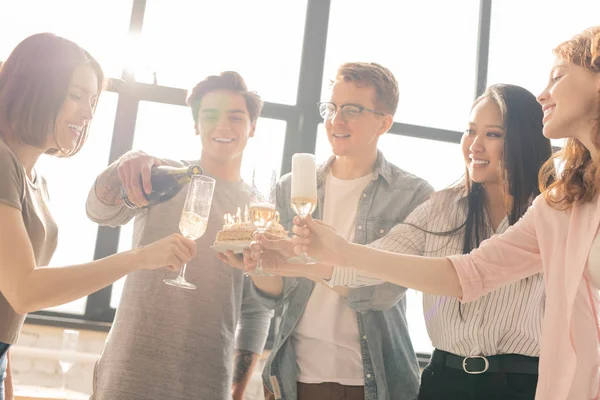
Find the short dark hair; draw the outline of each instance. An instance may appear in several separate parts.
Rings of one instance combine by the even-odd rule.
[[[208,93],[219,90],[228,90],[239,94],[244,97],[250,118],[252,123],[256,122],[259,116],[263,106],[263,101],[257,93],[248,90],[246,83],[239,73],[232,71],[225,71],[217,75],[212,75],[207,77],[196,85],[190,92],[187,98],[187,103],[191,108],[192,115],[195,123],[197,123],[199,110],[202,98]]]
[[[40,33],[28,37],[18,44],[0,68],[0,135],[12,137],[28,145],[42,148],[47,140],[48,131],[56,135],[55,129],[56,119],[67,94],[75,69],[82,65],[90,65],[98,79],[98,96],[104,87],[104,74],[100,65],[89,53],[74,42],[50,33]],[[87,123],[74,149],[68,152],[59,148],[47,152],[59,156],[70,156],[78,152],[86,141],[89,128]]]

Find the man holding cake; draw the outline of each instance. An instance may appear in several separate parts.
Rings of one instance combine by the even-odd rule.
[[[419,388],[419,367],[409,336],[405,312],[405,288],[363,277],[348,269],[315,264],[295,267],[298,277],[274,277],[252,276],[256,296],[269,308],[283,307],[279,331],[263,374],[267,399],[342,399],[390,400],[415,399]],[[356,243],[367,244],[384,236],[434,191],[426,181],[400,169],[387,161],[377,149],[378,138],[390,129],[398,103],[398,88],[396,79],[389,70],[375,63],[347,63],[340,66],[333,82],[330,100],[319,104],[320,111],[334,156],[317,169],[317,206],[314,216],[333,226],[338,232]],[[278,182],[276,197],[282,225],[290,231],[294,214],[290,205],[292,186],[292,175],[286,175]],[[275,262],[286,263],[283,259],[264,259],[264,268],[274,273],[285,270],[288,275],[291,268],[279,269]],[[228,261],[239,269],[245,266],[229,252]],[[328,275],[312,274],[318,270],[329,270]],[[334,291],[333,286],[346,286],[352,289],[338,288]]]
[[[134,272],[127,277],[120,303],[103,353],[96,367],[92,399],[100,400],[229,399],[241,400],[255,363],[265,344],[272,312],[261,306],[251,293],[249,279],[240,271],[224,267],[210,248],[217,232],[223,225],[223,214],[235,215],[249,203],[250,191],[240,176],[242,156],[248,139],[253,136],[262,105],[260,97],[248,90],[242,77],[234,72],[224,72],[217,76],[209,76],[195,86],[187,100],[193,115],[196,135],[200,136],[202,148],[200,160],[178,162],[159,159],[141,152],[128,152],[105,170],[98,178],[88,197],[87,212],[90,219],[103,225],[120,226],[134,218],[134,246],[139,247],[179,230],[178,226],[187,190],[183,190],[166,202],[148,207],[144,193],[151,193],[150,171],[152,167],[162,165],[180,166],[198,164],[205,174],[216,180],[207,231],[197,242],[198,254],[187,266],[186,279],[197,286],[197,290],[187,290],[165,285],[162,278],[175,276],[166,270]],[[140,208],[132,209],[124,205],[119,194],[121,186],[125,188],[128,199]]]
[[[255,239],[256,227],[253,222],[249,219],[248,210],[248,205],[245,205],[243,217],[239,208],[235,215],[225,214],[223,218],[223,228],[216,233],[213,250],[224,253],[228,250],[232,251],[236,249],[235,253],[241,253],[241,250],[248,248],[250,243]],[[288,233],[279,222],[279,214],[276,214],[276,220],[268,227],[267,232],[275,237],[288,238]]]

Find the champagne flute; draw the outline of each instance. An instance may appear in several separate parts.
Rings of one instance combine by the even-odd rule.
[[[79,336],[79,331],[74,330],[64,329],[62,337],[62,342],[60,354],[59,363],[62,373],[62,382],[61,389],[65,393],[67,380],[67,375],[69,371],[74,364],[76,360],[76,353],[78,344]]]
[[[250,218],[257,230],[257,233],[262,234],[269,228],[276,219],[276,195],[275,197],[277,178],[277,172],[275,169],[266,167],[254,167],[252,174],[252,184],[249,211]],[[265,276],[273,276],[264,270],[262,264],[262,260],[259,258],[256,268],[250,275]]]
[[[192,240],[196,240],[202,236],[206,231],[215,185],[215,180],[209,177],[202,175],[194,175],[191,179],[181,217],[179,225],[180,232],[183,236]],[[173,279],[164,279],[163,282],[169,285],[190,290],[196,289],[195,285],[186,281],[185,276],[185,272],[187,264],[184,264],[177,278]]]
[[[305,218],[313,213],[316,208],[317,204],[316,164],[314,155],[309,153],[295,153],[292,158],[292,176],[291,199],[291,206],[295,213],[302,218]],[[299,256],[290,258],[288,261],[307,264],[315,264],[316,260],[308,256],[307,252],[303,252]]]

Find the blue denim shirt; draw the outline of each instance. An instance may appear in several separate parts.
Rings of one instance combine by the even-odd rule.
[[[387,282],[380,285],[350,289],[347,298],[348,305],[357,312],[361,351],[364,370],[365,400],[391,400],[416,399],[419,386],[419,367],[410,339],[407,325],[405,288]],[[433,192],[432,187],[424,180],[408,173],[386,161],[382,153],[378,152],[373,179],[366,187],[359,201],[355,223],[355,243],[368,244],[387,234],[391,228],[402,221]],[[289,278],[285,277],[282,295],[276,298],[266,296],[253,285],[254,294],[269,308],[283,307],[281,319],[272,350],[263,372],[264,383],[277,399],[296,400],[297,396],[296,378],[298,374],[295,351],[291,336],[306,307],[315,285],[313,281],[303,278]],[[291,174],[286,174],[277,185],[277,204],[283,227],[291,229],[294,213],[290,206],[291,184]],[[326,176],[333,161],[333,157],[317,170],[318,205],[313,216],[318,219],[322,218]]]

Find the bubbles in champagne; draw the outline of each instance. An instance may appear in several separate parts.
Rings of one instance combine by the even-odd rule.
[[[317,204],[317,199],[315,198],[293,197],[292,200],[292,208],[296,214],[303,218],[313,213],[316,208]]]
[[[190,239],[195,240],[202,236],[205,232],[207,227],[208,220],[202,217],[196,213],[191,211],[184,211],[179,224],[179,228],[183,236]]]
[[[276,210],[274,205],[270,203],[257,203],[253,204],[250,204],[249,212],[251,220],[258,229],[264,229],[268,228],[275,219],[276,215]]]

